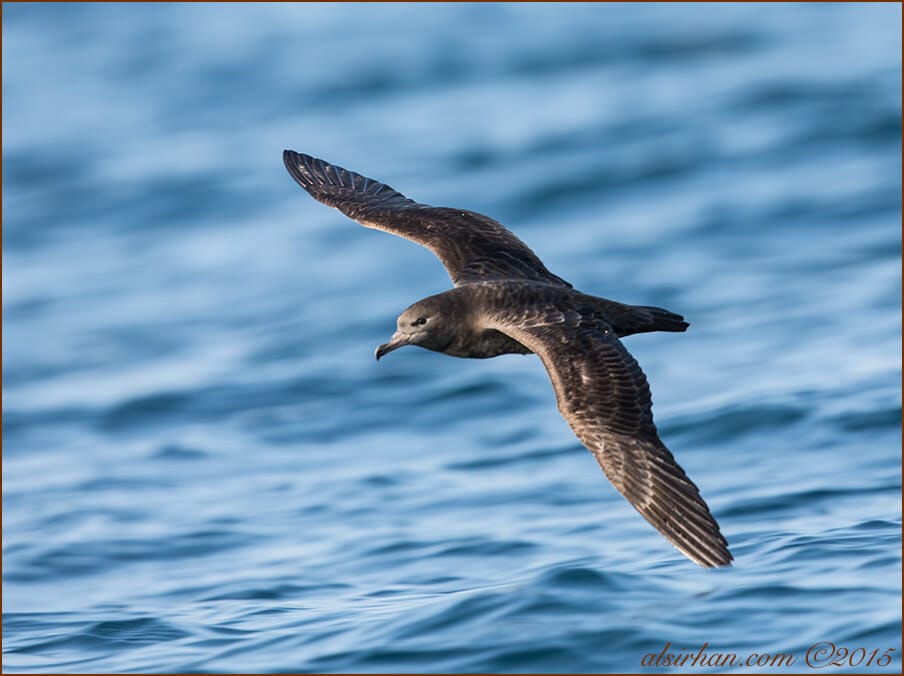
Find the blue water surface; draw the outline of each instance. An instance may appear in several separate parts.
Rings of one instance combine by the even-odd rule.
[[[489,672],[677,671],[642,661],[661,652],[791,654],[794,666],[684,665],[683,671],[806,672],[808,647],[832,641],[838,663],[819,671],[901,672],[901,5],[625,5],[3,4],[3,670],[10,672],[416,671]],[[373,362],[406,305],[452,285],[435,257],[412,243],[360,227],[305,195],[281,166],[284,147],[306,152],[387,182],[418,201],[482,211],[506,223],[558,273],[587,293],[679,311],[692,323],[687,334],[646,334],[625,340],[650,379],[660,433],[710,503],[737,557],[731,570],[701,570],[673,549],[613,489],[559,415],[545,371],[532,355],[469,362],[410,348]]]

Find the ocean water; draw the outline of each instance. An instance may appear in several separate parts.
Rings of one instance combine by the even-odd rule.
[[[883,5],[52,5],[3,3],[3,18],[3,465],[3,669],[7,672],[453,672],[901,672],[901,6]],[[281,166],[284,147],[306,152],[379,179],[420,201],[482,211],[509,225],[556,272],[587,293],[679,311],[692,323],[687,334],[643,334],[624,341],[649,375],[660,434],[707,498],[737,558],[731,570],[701,570],[674,550],[614,490],[559,416],[545,371],[532,355],[467,362],[412,348],[373,360],[406,305],[451,286],[435,257],[411,243],[357,225],[306,196]],[[729,653],[795,659],[751,667],[719,661]],[[678,668],[665,665],[666,655],[702,655]]]

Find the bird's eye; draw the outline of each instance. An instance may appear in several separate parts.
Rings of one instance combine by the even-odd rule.
[[[427,320],[427,319],[423,317],[418,317],[412,324],[415,326],[420,326],[426,324]]]

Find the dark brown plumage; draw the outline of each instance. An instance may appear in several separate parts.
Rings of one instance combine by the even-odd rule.
[[[398,329],[390,341],[377,349],[376,358],[402,346],[415,345],[457,357],[484,358],[510,353],[537,353],[550,375],[560,411],[581,441],[593,454],[610,481],[652,525],[690,559],[706,567],[729,565],[733,558],[713,516],[697,489],[659,438],[653,419],[650,390],[643,372],[618,338],[647,331],[684,331],[688,325],[681,316],[656,307],[626,305],[575,291],[567,281],[551,273],[526,245],[497,221],[473,212],[418,204],[383,184],[309,156],[286,150],[283,159],[292,177],[315,198],[368,227],[384,230],[422,244],[437,255],[449,272],[456,288],[415,303],[398,318]]]

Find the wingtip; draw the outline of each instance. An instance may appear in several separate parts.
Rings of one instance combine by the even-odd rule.
[[[707,569],[720,569],[731,568],[733,565],[734,558],[728,550],[725,550],[724,555],[714,559],[703,562],[695,559],[695,563]]]
[[[283,158],[284,164],[291,174],[297,166],[295,159],[297,157],[297,153],[295,151],[288,149],[283,149]]]
[[[283,159],[285,164],[287,168],[290,168],[290,170],[298,165],[302,155],[290,149],[283,149]]]
[[[288,149],[284,149],[283,154],[284,165],[291,177],[302,187],[310,193],[314,184],[318,181],[316,175],[312,174],[311,169],[309,165],[315,160],[311,156]]]
[[[727,543],[721,533],[717,532],[717,539],[713,541],[697,541],[694,546],[689,546],[688,542],[679,543],[669,538],[676,549],[696,564],[707,569],[727,568],[733,565],[734,558],[728,547]]]

